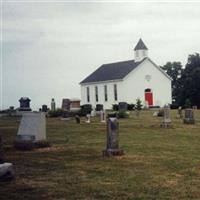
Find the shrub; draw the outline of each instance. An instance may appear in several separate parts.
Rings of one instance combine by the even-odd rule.
[[[128,104],[128,110],[134,110],[135,108],[135,104]]]
[[[84,116],[91,113],[92,109],[92,105],[90,104],[86,104],[82,105],[80,110],[79,113],[80,116]]]
[[[124,111],[120,111],[117,113],[119,119],[120,118],[128,118],[129,116],[128,112]]]
[[[112,108],[114,111],[118,111],[118,104],[114,104],[113,103]]]
[[[141,110],[142,108],[142,102],[138,97],[136,100],[136,106],[135,107],[137,110]]]
[[[57,110],[52,111],[54,110],[50,110],[48,113],[49,117],[58,117],[62,116],[63,112],[63,110],[61,109],[55,109]]]

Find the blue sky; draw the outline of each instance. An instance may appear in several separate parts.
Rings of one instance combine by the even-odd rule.
[[[191,3],[187,2],[183,3],[145,3],[118,3],[80,2],[72,3],[64,1],[58,3],[52,2],[26,1],[4,1],[2,8],[2,21],[1,28],[2,32],[1,49],[2,57],[1,92],[0,109],[9,107],[10,105],[19,106],[19,97],[26,96],[31,99],[31,108],[38,109],[43,104],[50,105],[51,98],[55,98],[58,107],[61,105],[62,98],[80,98],[80,89],[79,82],[92,72],[102,64],[111,62],[134,59],[133,49],[140,37],[142,38],[149,50],[149,57],[159,65],[163,65],[168,61],[181,61],[183,65],[186,63],[188,55],[196,52],[200,52],[200,41],[199,37],[200,33],[200,3]]]

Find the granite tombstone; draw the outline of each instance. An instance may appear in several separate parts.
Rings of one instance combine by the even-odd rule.
[[[49,146],[49,144],[46,140],[46,118],[45,113],[41,112],[31,112],[29,113],[23,113],[22,118],[20,124],[15,142],[15,147],[17,148],[26,150],[31,149],[35,147],[44,147]]]
[[[161,125],[160,126],[164,128],[170,127],[171,125],[171,121],[172,123],[170,116],[170,107],[169,106],[165,106],[163,110],[163,120],[162,118]]]
[[[195,124],[194,113],[193,109],[185,109],[185,113],[184,120],[183,120],[185,124]]]
[[[31,111],[30,105],[30,101],[32,101],[27,97],[21,97],[19,100],[20,104],[20,108],[17,110],[22,111]]]
[[[123,150],[119,148],[119,124],[117,118],[108,118],[107,121],[107,141],[106,150],[103,150],[103,156],[117,156],[122,155],[124,154]]]

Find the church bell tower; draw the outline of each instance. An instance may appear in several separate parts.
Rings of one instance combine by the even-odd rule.
[[[146,57],[148,57],[148,49],[142,40],[143,39],[140,39],[134,49],[135,62],[139,62],[145,58]]]

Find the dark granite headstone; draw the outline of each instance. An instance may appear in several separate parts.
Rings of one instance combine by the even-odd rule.
[[[70,118],[70,112],[68,111],[64,111],[62,115],[62,118]]]
[[[62,102],[62,109],[66,111],[70,111],[70,106],[71,102],[70,99],[63,99]]]
[[[42,112],[48,112],[48,108],[47,105],[42,105]]]
[[[31,111],[30,105],[30,101],[32,101],[27,97],[22,97],[19,99],[20,105],[19,111]]]
[[[118,142],[119,134],[119,124],[117,118],[108,118],[107,123],[107,141],[106,150],[103,151],[103,156],[117,156],[122,155],[124,154],[123,150],[119,148],[119,140]]]
[[[3,149],[2,138],[0,134],[0,164],[4,162],[4,156]]]
[[[125,102],[119,102],[118,106],[118,110],[121,111],[127,111],[128,107],[128,104]]]
[[[185,113],[184,120],[183,120],[185,124],[194,124],[195,122],[193,109],[185,109]]]
[[[96,107],[96,109],[94,110],[98,111],[102,111],[103,109],[103,104],[97,104]]]
[[[76,123],[79,124],[80,124],[80,116],[79,115],[75,115]]]

